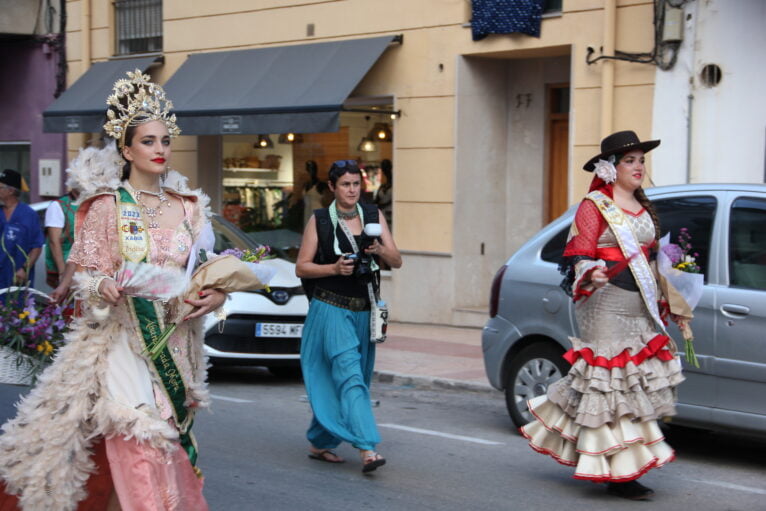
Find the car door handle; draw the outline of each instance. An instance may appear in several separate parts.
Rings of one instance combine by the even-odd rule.
[[[739,305],[733,304],[722,304],[720,308],[722,314],[728,317],[739,317],[748,315],[750,312],[750,308],[746,306]]]

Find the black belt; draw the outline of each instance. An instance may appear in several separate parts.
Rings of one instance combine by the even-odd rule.
[[[354,311],[359,311],[370,310],[369,299],[358,297],[348,297],[320,288],[316,288],[313,294],[313,298],[315,298],[326,303],[342,308]]]

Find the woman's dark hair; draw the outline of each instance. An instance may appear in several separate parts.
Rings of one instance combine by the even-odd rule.
[[[122,149],[126,146],[132,146],[132,141],[136,131],[136,126],[128,126],[125,133],[125,138],[123,147],[119,147],[117,148],[122,156]],[[129,179],[130,175],[131,167],[131,162],[127,161],[126,162],[123,167],[121,178],[123,181]]]
[[[392,178],[392,162],[387,159],[383,159],[380,164],[380,168],[386,178],[386,186],[389,187],[393,185]]]
[[[338,160],[333,163],[329,171],[328,181],[334,186],[336,185],[338,179],[343,175],[347,173],[361,175],[361,171],[358,166],[357,162],[353,160]]]
[[[319,181],[318,178],[318,166],[315,160],[308,160],[305,164],[305,168],[311,179],[304,186],[305,190],[308,190],[317,185]]]
[[[123,147],[132,145],[132,141],[134,137],[136,129],[136,126],[129,125],[126,129],[124,143],[121,147],[118,139],[117,144],[117,149],[121,157],[123,148]],[[127,180],[130,176],[131,164],[128,160],[123,166],[121,177],[122,180]],[[102,140],[106,140],[110,137],[102,129],[101,136]],[[111,106],[107,109],[111,109],[115,114],[119,115],[119,112]],[[123,104],[127,103],[124,97],[122,100]],[[108,117],[105,117],[104,123],[108,122]]]
[[[659,240],[661,236],[661,227],[659,217],[651,201],[649,200],[644,191],[643,188],[640,187],[634,191],[634,196],[639,203],[646,209],[653,221],[655,230],[655,239]]]

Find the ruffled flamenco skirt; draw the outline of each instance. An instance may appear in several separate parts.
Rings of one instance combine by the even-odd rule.
[[[575,467],[574,478],[602,482],[626,482],[639,478],[649,470],[663,466],[674,459],[674,450],[665,442],[657,420],[675,414],[676,386],[683,381],[680,362],[674,357],[675,346],[670,338],[657,332],[639,294],[609,284],[583,302],[577,304],[576,313],[581,339],[571,338],[573,347],[564,357],[573,365],[567,376],[550,386],[546,395],[529,400],[529,409],[536,419],[519,429],[534,451],[549,455],[562,464]]]

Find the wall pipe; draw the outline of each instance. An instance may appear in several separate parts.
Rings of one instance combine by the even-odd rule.
[[[85,74],[91,65],[91,0],[80,0],[81,4],[81,73],[80,77]],[[83,133],[79,145],[81,147],[85,147],[88,143],[90,136],[88,133]]]
[[[692,120],[694,95],[691,92],[687,97],[688,103],[687,107],[688,111],[687,112],[686,155],[686,183],[691,183],[692,175],[692,168],[691,164],[692,152],[692,132],[693,124],[692,126],[693,118]]]
[[[602,62],[601,91],[601,137],[602,139],[612,133],[613,129],[614,87],[614,62],[607,59]],[[615,50],[616,14],[616,0],[605,0],[604,7],[604,18],[603,55],[613,55]]]

